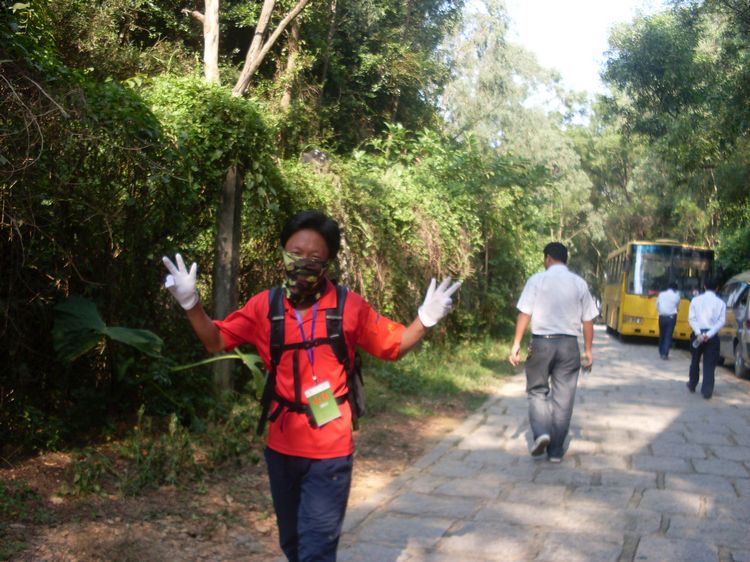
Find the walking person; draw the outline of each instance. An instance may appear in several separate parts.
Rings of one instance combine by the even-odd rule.
[[[681,298],[679,292],[677,291],[678,287],[675,282],[671,282],[664,290],[660,292],[657,298],[656,303],[657,312],[659,320],[659,352],[661,359],[667,360],[672,344],[672,340],[677,318],[679,304]]]
[[[579,371],[582,365],[589,370],[593,364],[593,321],[598,312],[585,280],[567,269],[568,249],[561,243],[551,242],[543,249],[545,272],[536,273],[528,279],[517,304],[518,313],[509,362],[516,367],[520,362],[520,344],[527,328],[530,323],[532,335],[526,363],[527,394],[529,405],[529,416],[533,439],[531,454],[535,459],[548,458],[550,462],[561,462],[564,452],[564,446],[572,414]],[[584,361],[582,361],[577,338],[582,329],[584,340]]]
[[[691,393],[694,393],[698,384],[701,356],[703,360],[703,378],[701,388],[701,394],[706,399],[710,399],[714,390],[715,369],[718,362],[720,351],[720,344],[718,333],[725,323],[726,305],[723,300],[716,295],[715,291],[717,287],[715,280],[709,278],[704,282],[705,292],[693,298],[690,304],[688,320],[692,330],[691,338],[692,350],[687,387]]]
[[[176,264],[166,257],[162,259],[169,272],[165,285],[185,311],[194,331],[209,352],[230,350],[244,342],[253,345],[275,380],[269,393],[270,412],[265,455],[281,548],[290,562],[334,562],[350,491],[353,463],[352,408],[347,399],[349,394],[347,368],[339,359],[340,333],[344,335],[349,365],[354,364],[356,347],[382,359],[397,360],[413,348],[452,308],[451,296],[461,286],[447,278],[438,286],[433,278],[416,317],[408,327],[379,315],[359,294],[335,286],[327,275],[340,247],[341,237],[338,223],[319,211],[304,211],[293,216],[285,225],[280,235],[281,251],[286,276],[281,288],[256,294],[241,308],[222,320],[212,320],[203,309],[196,288],[197,264],[187,269],[180,254],[176,254]],[[333,339],[329,330],[334,323],[339,328]]]

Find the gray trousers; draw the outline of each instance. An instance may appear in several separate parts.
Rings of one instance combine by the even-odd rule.
[[[580,352],[577,337],[559,337],[547,339],[538,337],[532,337],[526,364],[527,392],[529,404],[529,417],[534,439],[543,434],[550,435],[550,443],[547,450],[549,456],[561,458],[564,453],[564,443],[568,432],[574,404],[578,376],[581,364]]]

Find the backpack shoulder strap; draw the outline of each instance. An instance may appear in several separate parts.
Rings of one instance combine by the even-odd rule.
[[[343,322],[344,307],[348,292],[348,289],[342,285],[336,285],[337,301],[337,305],[335,309],[328,309],[326,314],[327,336],[329,339],[330,345],[339,362],[344,366],[348,375],[350,368],[350,362],[347,343],[344,335]]]
[[[275,392],[276,372],[282,355],[284,342],[284,317],[283,294],[280,287],[274,287],[269,290],[269,309],[268,316],[271,326],[270,349],[271,363],[269,371],[268,371],[261,401],[261,412],[256,431],[259,436],[263,434],[264,428],[269,415],[270,406]]]
[[[283,304],[283,290],[279,286],[269,289],[269,308],[268,317],[271,325],[270,346],[271,364],[274,371],[279,364],[283,350],[284,342],[284,328],[285,312]]]
[[[327,333],[331,347],[339,362],[343,365],[347,378],[347,392],[345,396],[350,405],[353,430],[359,429],[358,419],[365,413],[364,400],[364,384],[361,371],[361,359],[357,351],[354,355],[354,363],[350,361],[348,346],[344,335],[343,324],[343,314],[348,291],[345,286],[337,285],[337,308],[327,310]]]

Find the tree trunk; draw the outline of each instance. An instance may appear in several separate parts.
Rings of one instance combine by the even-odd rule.
[[[217,230],[215,242],[213,300],[214,298],[214,313],[217,318],[224,318],[237,308],[238,292],[239,249],[241,230],[241,214],[243,175],[235,166],[228,168],[223,186],[217,221]],[[218,397],[223,392],[232,388],[232,379],[231,375],[232,361],[219,361],[214,368],[214,387]]]
[[[182,12],[192,16],[201,23],[203,27],[204,45],[204,77],[207,82],[218,84],[220,83],[218,64],[219,36],[219,0],[205,0],[205,14],[195,10],[183,9]]]
[[[326,42],[326,47],[323,66],[321,74],[320,87],[320,99],[322,100],[323,93],[327,79],[328,70],[330,61],[333,40],[336,30],[336,26],[337,0],[332,0],[330,8],[331,15]]]
[[[409,37],[412,32],[413,6],[413,0],[407,0],[404,10],[405,11],[404,18],[404,23],[402,29],[402,41],[405,43],[409,42]],[[395,95],[391,105],[391,116],[390,121],[395,122],[396,120],[400,103],[400,89]]]
[[[216,84],[220,83],[218,62],[219,44],[219,0],[205,0],[205,10],[203,23],[204,43],[204,75],[207,82]]]
[[[265,43],[263,41],[276,0],[264,0],[264,2],[254,36],[253,40],[246,56],[245,63],[238,79],[232,91],[232,95],[236,97],[243,95],[247,90],[252,77],[259,67],[263,60],[287,26],[304,8],[311,0],[299,0],[295,7],[285,16]]]
[[[288,45],[288,54],[285,72],[285,81],[284,92],[280,104],[281,108],[285,111],[290,108],[295,85],[296,81],[297,63],[299,47],[300,31],[300,26],[299,22],[296,18],[291,24]]]

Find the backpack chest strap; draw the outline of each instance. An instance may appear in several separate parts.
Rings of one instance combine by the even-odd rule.
[[[300,414],[303,413],[307,415],[309,422],[313,427],[317,427],[309,404],[299,404],[288,400],[278,395],[274,391],[273,399],[276,403],[276,406],[268,417],[268,422],[274,422],[279,416],[285,410]],[[335,398],[337,404],[340,405],[349,400],[349,394],[348,392]]]
[[[328,336],[316,338],[293,343],[285,343],[277,347],[283,354],[283,351],[294,349],[310,349],[325,344],[333,345],[336,339],[341,337],[337,334]],[[274,347],[272,343],[272,350]]]

